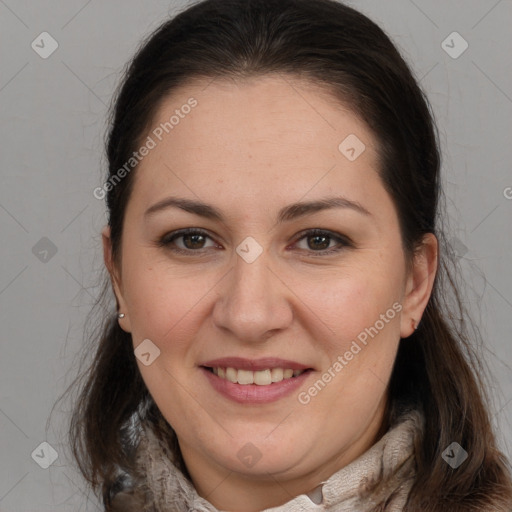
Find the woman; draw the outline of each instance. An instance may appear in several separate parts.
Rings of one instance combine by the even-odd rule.
[[[81,470],[95,490],[101,490],[106,510],[119,511],[307,511],[511,511],[512,487],[508,462],[497,449],[479,371],[463,325],[455,322],[444,298],[453,282],[437,222],[440,192],[439,153],[430,107],[404,61],[383,31],[361,13],[332,0],[208,0],[194,5],[160,27],[141,47],[128,69],[114,107],[108,142],[109,176],[94,195],[106,198],[109,220],[103,232],[104,255],[117,305],[117,316],[108,315],[71,424],[72,447]]]

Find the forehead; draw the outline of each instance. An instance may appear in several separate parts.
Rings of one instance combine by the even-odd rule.
[[[163,101],[143,142],[151,139],[152,149],[142,158],[136,173],[136,188],[146,204],[170,189],[178,189],[201,196],[226,192],[253,197],[260,193],[262,202],[272,196],[292,195],[296,201],[309,191],[319,193],[341,191],[357,195],[356,200],[371,192],[372,188],[381,186],[377,171],[377,153],[376,140],[367,126],[349,107],[338,100],[324,88],[289,76],[277,75],[252,78],[242,81],[222,79],[195,81],[178,88]]]
[[[182,147],[192,146],[198,140],[215,148],[218,141],[231,146],[237,143],[256,145],[267,139],[275,144],[300,143],[308,152],[323,139],[324,143],[317,149],[324,152],[329,146],[330,152],[338,149],[338,145],[349,133],[358,132],[368,145],[373,145],[373,138],[364,122],[345,104],[336,99],[325,87],[286,75],[270,75],[241,80],[216,79],[212,81],[195,81],[176,90],[162,102],[153,124],[157,130],[171,120],[172,130],[161,134],[169,143],[173,140]],[[192,109],[186,107],[192,98],[196,104]],[[268,147],[266,153],[270,153],[272,148]]]

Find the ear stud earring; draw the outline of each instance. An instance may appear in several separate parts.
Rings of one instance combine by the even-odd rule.
[[[117,318],[120,319],[124,318],[125,316],[125,314],[123,313],[118,313]]]

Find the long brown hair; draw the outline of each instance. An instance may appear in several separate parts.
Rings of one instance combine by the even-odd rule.
[[[397,402],[412,402],[424,410],[426,421],[425,435],[417,449],[417,475],[405,511],[455,511],[483,510],[491,504],[510,511],[512,488],[509,463],[498,449],[489,416],[483,366],[478,350],[482,338],[463,306],[455,256],[445,238],[439,204],[443,198],[440,186],[440,159],[436,129],[428,103],[412,73],[386,34],[366,16],[334,0],[208,0],[195,4],[160,26],[143,44],[127,68],[112,109],[107,145],[108,180],[125,164],[147,134],[159,106],[175,88],[194,78],[244,78],[280,73],[303,78],[327,87],[334,97],[348,106],[368,124],[380,146],[380,176],[397,209],[405,254],[410,261],[424,234],[434,232],[440,243],[440,262],[432,293],[418,330],[406,340],[401,340],[389,387],[390,404],[386,421],[393,419]],[[78,378],[73,388],[79,392],[70,426],[70,444],[81,472],[95,491],[99,491],[108,510],[122,510],[112,505],[115,494],[134,485],[133,453],[138,443],[132,425],[138,418],[149,421],[172,441],[175,453],[179,457],[175,436],[155,405],[138,371],[130,335],[121,330],[116,320],[113,299],[107,295],[111,284],[106,273],[103,298],[110,302],[85,350],[95,353],[91,362]],[[124,214],[131,191],[136,167],[106,193],[114,261],[119,263]],[[442,451],[453,442],[458,442],[469,454],[467,461],[455,470],[442,459]]]

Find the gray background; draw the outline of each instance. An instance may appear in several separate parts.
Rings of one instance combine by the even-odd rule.
[[[0,512],[92,511],[100,510],[69,463],[64,440],[66,408],[61,405],[46,424],[54,402],[74,375],[73,361],[81,344],[85,317],[97,293],[98,273],[102,263],[100,231],[105,222],[104,203],[93,197],[93,189],[102,183],[103,143],[107,108],[125,62],[131,57],[142,37],[186,2],[98,0],[43,1],[0,0],[0,128],[1,154],[0,223],[1,228],[0,321]],[[414,0],[363,0],[349,2],[379,23],[389,33],[409,61],[433,105],[439,125],[444,158],[444,178],[450,225],[448,236],[459,255],[461,267],[468,284],[467,306],[473,311],[486,341],[486,353],[495,381],[493,417],[504,452],[512,455],[512,380],[511,321],[512,312],[511,233],[512,197],[511,151],[512,90],[511,0]],[[45,30],[58,42],[58,49],[45,60],[31,48],[31,42]],[[30,455],[45,440],[58,452],[59,458],[47,469],[42,469]],[[462,55],[453,59],[441,46],[451,32],[458,31],[470,46]],[[461,41],[449,39],[445,42],[457,53]]]

